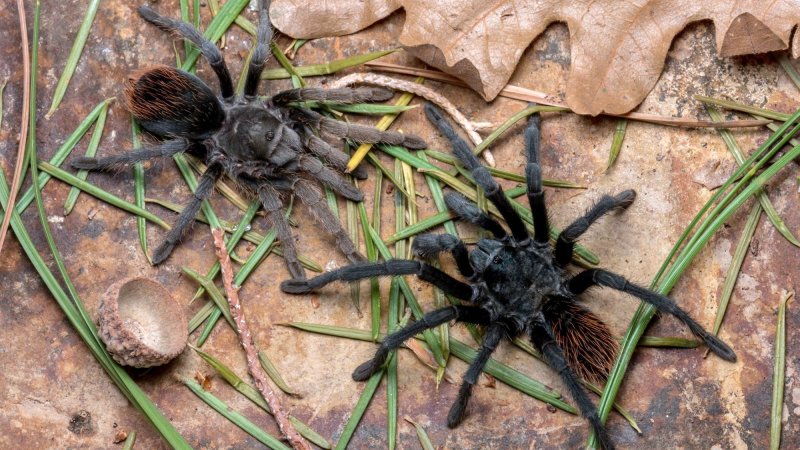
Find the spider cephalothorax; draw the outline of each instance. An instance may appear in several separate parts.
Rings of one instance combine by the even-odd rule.
[[[457,398],[448,415],[448,426],[455,427],[462,421],[472,389],[491,354],[504,338],[512,339],[525,333],[562,378],[584,417],[589,420],[605,448],[613,447],[595,409],[574,373],[590,379],[605,378],[615,358],[616,344],[608,328],[593,314],[578,304],[580,294],[593,286],[604,286],[630,294],[681,320],[715,353],[725,360],[734,361],[736,356],[726,344],[705,330],[669,298],[634,284],[617,274],[599,268],[587,269],[573,276],[564,271],[572,256],[574,243],[597,219],[614,209],[627,207],[635,199],[635,192],[629,189],[613,197],[605,195],[583,216],[564,229],[558,237],[554,248],[549,244],[548,225],[539,162],[539,116],[532,116],[525,134],[528,163],[526,169],[528,199],[531,207],[534,229],[532,236],[500,187],[435,108],[427,105],[427,116],[451,142],[455,153],[505,219],[511,232],[510,236],[501,225],[460,194],[448,193],[445,198],[448,208],[461,218],[490,231],[495,237],[481,240],[470,254],[463,242],[449,234],[419,236],[412,246],[416,255],[426,257],[445,251],[451,252],[461,274],[469,283],[461,282],[427,263],[413,260],[390,260],[383,263],[358,263],[306,280],[286,280],[281,286],[286,293],[307,293],[336,280],[351,281],[377,276],[414,274],[470,305],[455,305],[432,311],[414,323],[386,337],[373,358],[357,368],[352,375],[355,380],[364,381],[383,365],[391,351],[416,334],[452,320],[482,325],[486,328],[482,346],[466,373]]]
[[[298,259],[291,231],[283,214],[281,194],[292,193],[304,202],[324,229],[335,236],[341,249],[352,262],[363,259],[337,219],[327,207],[316,185],[319,181],[350,200],[361,201],[364,195],[340,174],[346,169],[348,156],[316,135],[320,132],[361,142],[381,142],[422,149],[426,144],[417,137],[394,132],[382,132],[372,128],[342,123],[294,105],[304,101],[332,101],[346,103],[387,100],[393,93],[381,88],[348,88],[327,90],[316,88],[294,89],[281,92],[267,100],[257,98],[256,92],[267,57],[271,31],[266,6],[262,0],[257,40],[247,71],[242,95],[235,94],[231,78],[220,51],[190,24],[160,16],[147,6],[139,8],[140,15],[147,21],[166,31],[188,40],[198,47],[218,77],[221,94],[220,98],[201,80],[190,73],[166,66],[159,66],[135,73],[127,82],[125,92],[126,105],[138,122],[149,132],[163,139],[160,145],[104,158],[80,158],[72,164],[78,169],[102,170],[159,157],[168,157],[187,151],[203,158],[207,168],[200,180],[190,203],[184,208],[175,225],[153,255],[153,264],[161,263],[168,257],[199,211],[202,201],[210,195],[215,181],[225,173],[245,191],[260,200],[282,244],[287,264],[292,278],[305,278],[305,273]],[[364,170],[355,170],[354,177],[364,178]]]

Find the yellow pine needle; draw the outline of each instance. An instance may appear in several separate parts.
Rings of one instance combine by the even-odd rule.
[[[374,144],[369,143],[365,143],[360,145],[348,162],[346,172],[349,173],[353,171],[363,160]],[[375,128],[381,131],[386,131],[389,127],[399,115],[397,114],[387,114],[380,119]],[[394,104],[396,106],[407,106],[413,98],[415,94],[407,93],[403,93],[400,97]],[[421,84],[425,79],[421,77],[419,77],[414,81]]]

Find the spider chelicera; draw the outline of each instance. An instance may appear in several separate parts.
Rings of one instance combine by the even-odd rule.
[[[200,210],[202,201],[209,196],[216,180],[226,173],[244,191],[260,200],[281,243],[288,268],[292,278],[305,278],[305,272],[298,259],[293,237],[282,209],[281,194],[293,194],[303,201],[325,231],[335,236],[342,251],[353,262],[363,260],[347,233],[327,206],[316,185],[320,182],[350,200],[361,201],[364,195],[343,177],[349,157],[316,135],[317,131],[362,142],[395,144],[418,149],[426,146],[419,137],[395,132],[382,132],[373,128],[336,121],[311,110],[297,106],[296,102],[315,101],[354,103],[388,100],[393,92],[380,88],[351,88],[333,89],[307,88],[282,91],[265,101],[256,95],[262,72],[266,62],[272,33],[267,13],[268,7],[262,0],[256,44],[248,67],[242,96],[236,94],[225,62],[219,49],[190,24],[161,16],[145,5],[139,8],[139,14],[147,21],[161,29],[190,41],[199,48],[219,79],[221,99],[201,80],[188,72],[166,66],[159,66],[136,73],[128,80],[125,91],[126,106],[145,130],[163,139],[158,145],[103,158],[80,158],[71,164],[78,169],[108,170],[141,161],[188,152],[203,159],[207,167],[199,181],[193,197],[183,210],[165,240],[153,253],[152,262],[158,265],[169,256]],[[364,170],[356,170],[353,175],[365,179]]]
[[[539,116],[533,115],[525,132],[527,193],[535,230],[531,236],[525,225],[495,180],[435,107],[427,105],[425,111],[429,119],[451,142],[455,155],[469,171],[508,224],[510,235],[501,225],[460,194],[448,193],[445,197],[447,207],[462,219],[488,230],[495,238],[480,240],[470,253],[463,242],[449,234],[418,236],[412,245],[415,255],[425,258],[445,251],[451,253],[461,274],[468,282],[463,282],[424,262],[412,260],[391,260],[381,263],[357,263],[305,280],[287,280],[280,285],[284,292],[295,294],[311,292],[337,280],[352,281],[373,277],[413,274],[468,304],[450,306],[427,313],[418,321],[386,337],[372,359],[361,365],[353,373],[353,380],[364,381],[382,367],[390,352],[418,333],[452,320],[483,325],[485,332],[481,348],[465,374],[457,398],[447,416],[448,426],[455,427],[462,421],[474,385],[492,353],[503,339],[526,335],[563,380],[582,414],[591,424],[605,449],[614,447],[598,415],[597,410],[581,386],[576,373],[590,379],[605,378],[615,358],[616,343],[606,325],[578,303],[580,295],[593,286],[607,287],[630,294],[679,319],[716,354],[727,361],[735,361],[736,355],[729,346],[708,332],[670,299],[653,291],[630,282],[620,275],[600,268],[591,268],[570,276],[565,270],[572,257],[574,243],[595,221],[612,210],[629,206],[635,198],[634,190],[626,190],[615,196],[604,196],[581,217],[565,228],[552,248],[548,235],[548,223],[539,160]]]

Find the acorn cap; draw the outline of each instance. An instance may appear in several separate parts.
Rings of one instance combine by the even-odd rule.
[[[114,360],[123,365],[140,368],[156,366],[165,364],[181,354],[188,341],[188,323],[184,309],[161,284],[146,278],[133,278],[115,283],[103,295],[98,311],[98,327],[99,335]]]

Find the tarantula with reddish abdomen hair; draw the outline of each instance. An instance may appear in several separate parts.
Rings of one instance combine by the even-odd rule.
[[[315,134],[321,132],[362,142],[395,144],[417,149],[426,147],[419,137],[339,122],[292,103],[306,101],[330,101],[352,103],[388,100],[392,92],[381,88],[353,88],[331,89],[309,88],[285,90],[266,100],[257,97],[257,89],[268,54],[272,32],[267,12],[268,7],[263,0],[259,5],[260,17],[255,47],[247,71],[242,95],[235,95],[230,73],[219,49],[190,24],[160,16],[147,6],[139,7],[139,14],[147,21],[161,29],[191,42],[199,48],[217,76],[221,93],[220,99],[200,78],[181,70],[166,66],[159,66],[135,73],[128,81],[125,91],[126,106],[145,130],[163,139],[159,145],[103,158],[80,158],[72,164],[76,168],[92,170],[111,169],[141,161],[188,152],[201,157],[207,166],[190,201],[161,245],[155,250],[152,260],[155,265],[163,262],[170,254],[199,211],[203,200],[209,196],[216,180],[225,173],[250,195],[259,197],[283,247],[284,256],[292,278],[305,278],[305,271],[299,262],[292,235],[282,209],[281,193],[292,193],[305,203],[317,221],[337,239],[339,247],[352,263],[364,259],[325,203],[316,185],[318,181],[350,200],[361,201],[364,195],[340,174],[346,169],[348,156]],[[353,176],[365,178],[364,170],[356,170]]]
[[[457,397],[447,417],[448,426],[455,427],[463,420],[472,389],[490,356],[502,340],[526,335],[563,380],[581,413],[591,424],[605,449],[614,448],[593,404],[582,387],[576,374],[589,379],[605,379],[616,356],[617,345],[608,327],[597,317],[579,304],[580,295],[593,286],[607,287],[630,294],[679,319],[717,355],[727,361],[735,361],[736,355],[724,342],[708,332],[670,299],[653,291],[630,282],[620,275],[600,268],[591,268],[570,276],[565,270],[572,257],[574,243],[595,221],[612,210],[629,206],[636,199],[634,190],[626,190],[614,196],[604,196],[581,217],[565,228],[551,248],[548,236],[549,229],[539,162],[539,116],[533,115],[525,132],[527,193],[534,227],[532,236],[500,187],[436,108],[427,105],[425,110],[428,117],[451,142],[455,155],[469,171],[508,224],[510,234],[500,224],[460,194],[448,193],[445,198],[448,208],[462,219],[488,230],[495,237],[480,240],[470,253],[463,242],[449,234],[418,236],[413,244],[414,253],[423,259],[445,251],[452,254],[458,269],[467,282],[460,281],[427,263],[413,260],[391,260],[381,263],[358,263],[306,280],[287,280],[280,285],[284,292],[295,294],[311,292],[337,280],[352,281],[373,277],[413,274],[468,304],[450,306],[427,313],[420,320],[386,337],[372,359],[361,365],[353,372],[353,379],[365,381],[384,364],[390,352],[418,333],[449,321],[465,322],[485,326],[485,334],[481,348],[465,374]]]

